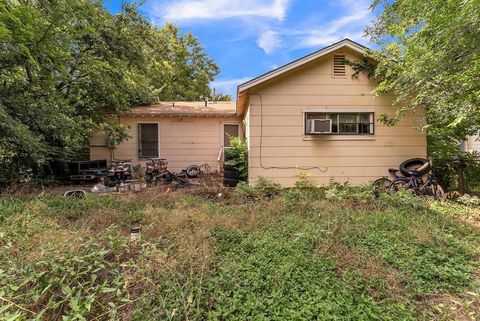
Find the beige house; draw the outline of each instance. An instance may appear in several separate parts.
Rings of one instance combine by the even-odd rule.
[[[223,147],[228,145],[228,135],[243,135],[247,138],[249,149],[249,183],[254,184],[261,176],[289,187],[296,182],[300,173],[308,173],[317,184],[327,184],[332,181],[345,182],[352,184],[367,183],[387,174],[387,169],[398,165],[407,158],[426,157],[426,134],[418,129],[424,120],[423,111],[408,115],[393,127],[388,127],[377,121],[380,114],[393,114],[392,97],[374,97],[371,93],[377,83],[360,74],[358,78],[352,78],[352,69],[345,64],[345,58],[351,60],[362,58],[366,48],[350,40],[346,39],[249,81],[239,86],[236,106],[232,103],[163,103],[152,106],[134,108],[132,112],[118,118],[119,123],[130,125],[130,140],[112,148],[100,134],[91,138],[91,159],[130,159],[135,163],[143,164],[149,157],[167,158],[171,169],[178,170],[192,164],[207,164],[214,169],[221,169]]]
[[[468,137],[467,141],[467,145],[466,147],[468,152],[473,152],[480,153],[480,133]]]
[[[131,160],[133,165],[144,165],[149,158],[166,158],[169,162],[169,169],[177,172],[192,164],[203,165],[213,171],[219,170],[223,157],[222,149],[229,144],[229,135],[243,135],[243,130],[240,119],[236,115],[235,102],[163,102],[155,105],[134,107],[129,113],[116,117],[119,123],[129,126],[129,140],[116,146],[110,146],[105,136],[97,132],[90,139],[90,160],[105,159],[109,161],[116,159]]]
[[[307,172],[317,184],[327,184],[331,181],[346,182],[353,184],[367,183],[387,174],[387,168],[398,167],[401,162],[408,158],[417,157],[426,157],[426,134],[418,130],[424,119],[423,111],[405,117],[396,126],[388,127],[377,121],[380,114],[393,114],[392,97],[374,97],[371,93],[377,84],[360,74],[357,80],[352,77],[353,70],[344,63],[346,59],[353,60],[362,58],[366,48],[350,40],[346,39],[334,44],[249,81],[238,87],[237,113],[245,118],[247,139],[249,144],[249,181],[252,185],[261,176],[278,182],[285,186],[290,186],[295,183],[300,173]]]

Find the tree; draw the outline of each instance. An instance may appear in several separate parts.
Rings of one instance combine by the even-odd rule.
[[[375,76],[379,82],[376,94],[393,93],[396,97],[395,103],[399,106],[396,116],[392,118],[384,117],[385,122],[392,124],[407,112],[417,108],[425,108],[428,117],[424,127],[428,132],[430,155],[439,158],[448,158],[459,154],[458,144],[468,136],[480,129],[480,55],[479,47],[480,39],[480,0],[431,0],[427,1],[407,0],[375,0],[371,9],[382,11],[377,19],[366,31],[371,40],[379,46],[379,50],[370,52],[371,57],[378,61],[375,72]]]
[[[125,128],[109,121],[108,115],[125,112],[133,105],[149,104],[159,100],[194,100],[209,94],[208,84],[220,70],[204,52],[197,39],[192,34],[180,34],[178,28],[169,24],[161,28],[155,27],[138,12],[136,4],[124,4],[120,14],[112,15],[104,7],[100,0],[72,0],[16,1],[1,1],[0,11],[0,183],[19,178],[22,173],[41,175],[57,164],[79,157],[88,145],[88,137],[93,127],[99,127],[120,142],[127,137]]]
[[[395,93],[397,103],[403,107],[399,110],[399,117],[406,111],[419,106],[426,107],[430,117],[427,127],[431,135],[447,136],[461,139],[480,128],[479,104],[480,100],[480,58],[478,46],[480,39],[480,0],[431,0],[427,1],[405,0],[375,0],[373,8],[383,7],[383,11],[374,24],[367,29],[367,34],[380,46],[380,50],[371,52],[378,62],[377,75],[379,82],[376,93]]]

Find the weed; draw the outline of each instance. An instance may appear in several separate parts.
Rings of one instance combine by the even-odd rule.
[[[0,198],[0,319],[93,320],[235,320],[239,319],[264,320],[384,320],[453,319],[458,316],[477,317],[479,279],[480,236],[475,228],[480,219],[480,210],[471,202],[455,203],[420,200],[407,191],[373,198],[370,186],[352,187],[336,184],[323,188],[312,187],[303,182],[290,189],[283,190],[271,182],[262,179],[255,187],[240,183],[233,193],[222,198],[214,197],[219,189],[212,188],[210,198],[196,191],[165,194],[153,190],[118,197],[90,195],[80,201],[46,194],[42,197]],[[129,226],[141,225],[141,241],[129,242]]]

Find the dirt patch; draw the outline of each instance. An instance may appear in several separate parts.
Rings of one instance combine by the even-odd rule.
[[[400,298],[404,296],[405,290],[402,284],[402,276],[400,272],[393,268],[385,261],[383,259],[365,251],[360,249],[353,249],[345,245],[339,245],[337,244],[331,248],[331,252],[337,264],[338,272],[341,274],[348,272],[356,272],[361,274],[370,278],[375,278],[386,282],[389,288],[389,293],[395,297]],[[372,287],[372,296],[380,300],[383,299],[383,295],[376,289]]]
[[[480,319],[480,293],[466,292],[465,293],[456,295],[445,294],[428,297],[423,300],[424,312],[423,319],[440,320],[474,321]]]

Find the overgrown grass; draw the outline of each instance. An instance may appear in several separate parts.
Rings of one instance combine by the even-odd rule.
[[[233,194],[225,191],[222,198],[215,198],[216,192],[196,191],[166,195],[151,190],[141,194],[122,196],[89,196],[85,199],[68,199],[58,196],[0,198],[0,319],[28,320],[300,320],[475,320],[480,318],[480,259],[479,209],[468,205],[422,201],[407,193],[374,197],[367,186],[356,188],[334,185],[324,189],[314,188],[302,180],[295,188],[283,191],[263,180],[255,189],[242,185]],[[138,242],[129,241],[129,228],[134,225],[142,226],[142,239]]]

